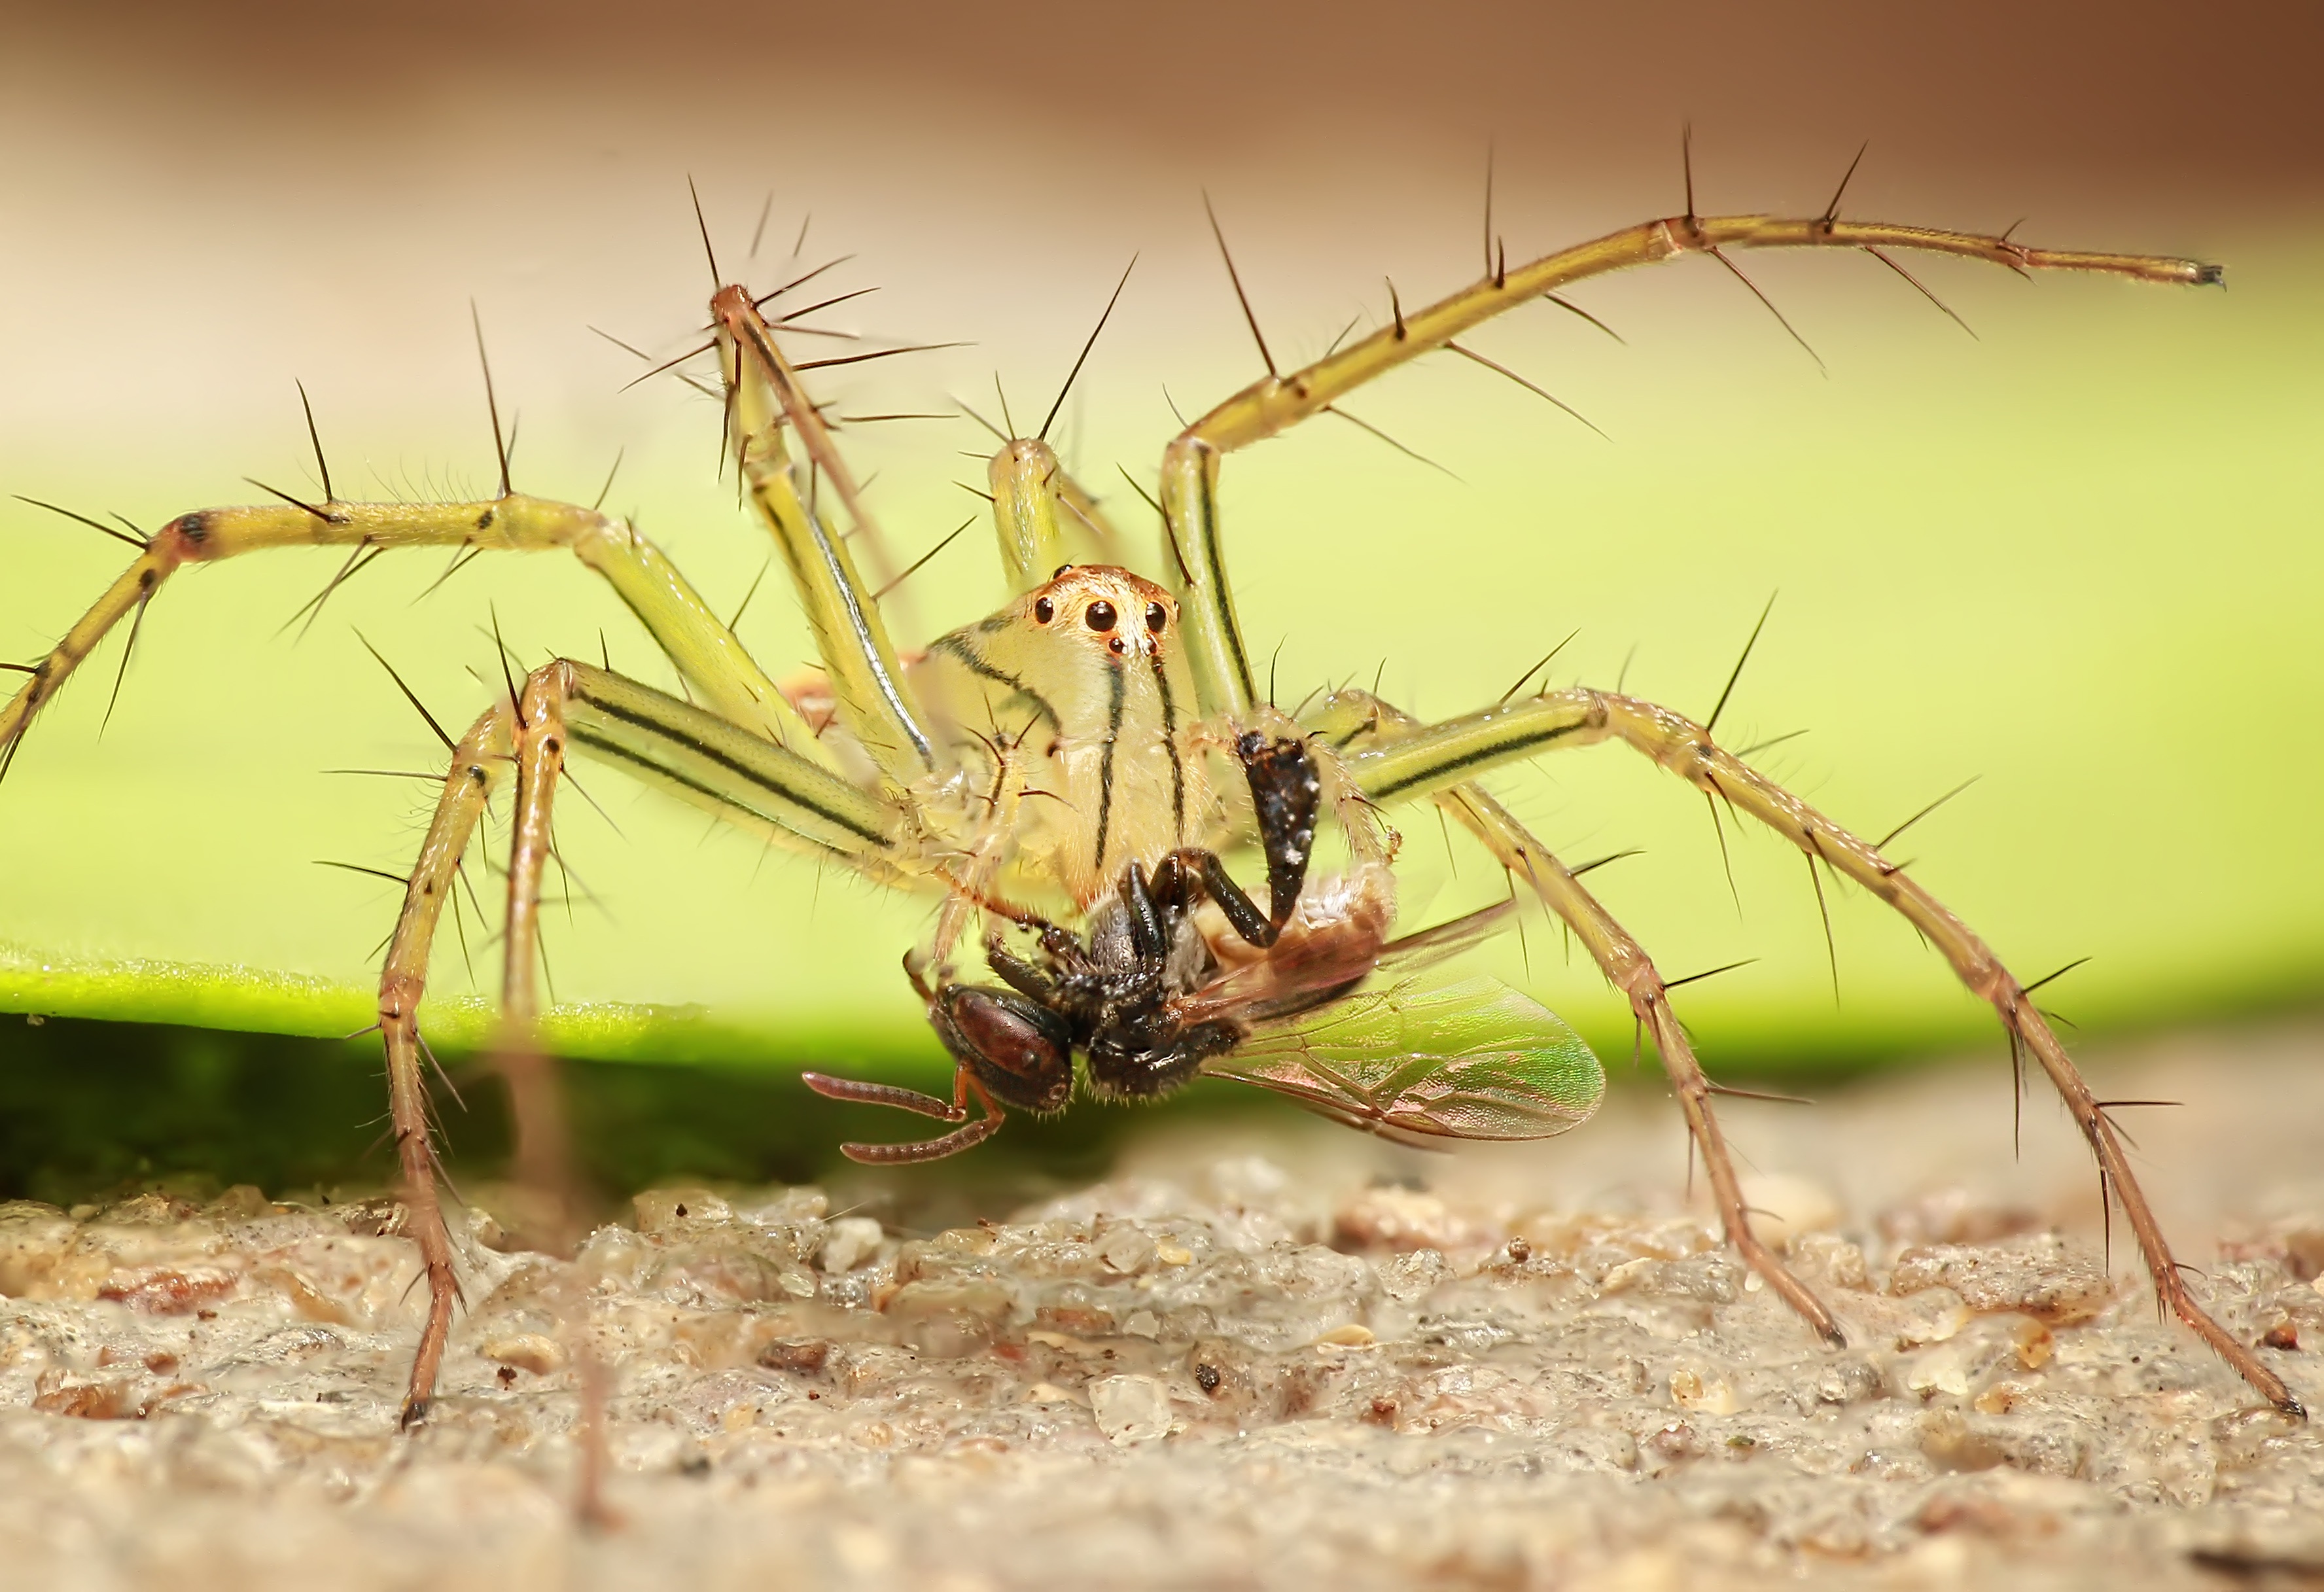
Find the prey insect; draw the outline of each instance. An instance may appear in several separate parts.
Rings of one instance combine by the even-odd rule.
[[[2058,1089],[2135,1234],[2162,1302],[2273,1403],[2300,1411],[2284,1381],[2194,1297],[2125,1155],[2124,1139],[2017,977],[1902,865],[1764,776],[1688,717],[1616,690],[1541,689],[1443,722],[1424,722],[1369,690],[1340,689],[1283,714],[1258,690],[1229,578],[1219,483],[1227,456],[1326,412],[1360,386],[1440,350],[1479,359],[1457,339],[1487,319],[1613,271],[1698,255],[1740,276],[1734,255],[1757,248],[1862,252],[1921,288],[1898,256],[1914,252],[2179,285],[2218,282],[2219,268],[2189,260],[2044,249],[1995,236],[1841,218],[1701,215],[1688,208],[1514,266],[1494,247],[1480,280],[1294,371],[1279,368],[1250,320],[1268,374],[1188,424],[1162,455],[1157,581],[1130,570],[1123,537],[1039,432],[1006,439],[988,467],[1006,606],[911,653],[899,650],[856,559],[881,531],[788,342],[798,312],[718,275],[706,339],[741,486],[783,560],[815,638],[819,671],[779,685],[650,541],[618,517],[513,490],[502,445],[499,491],[477,503],[383,504],[321,499],[195,511],[166,523],[0,710],[0,770],[74,669],[184,566],[284,546],[570,552],[612,585],[685,682],[684,699],[587,662],[560,658],[523,674],[456,739],[378,983],[394,1135],[430,1296],[404,1413],[424,1415],[451,1326],[457,1284],[437,1187],[418,1011],[445,902],[494,794],[512,799],[500,1044],[540,1169],[552,1143],[535,1032],[540,901],[559,784],[572,758],[605,764],[777,845],[936,900],[933,930],[907,957],[907,976],[956,1067],[952,1100],[816,1076],[824,1092],[906,1107],[954,1125],[919,1144],[851,1147],[862,1159],[918,1160],[966,1149],[998,1131],[1007,1109],[1061,1109],[1077,1078],[1094,1095],[1149,1097],[1207,1072],[1274,1089],[1350,1125],[1404,1138],[1539,1137],[1572,1125],[1597,1098],[1597,1068],[1561,1023],[1516,992],[1474,983],[1434,988],[1413,975],[1492,930],[1500,911],[1397,936],[1396,845],[1379,813],[1427,802],[1468,831],[1589,951],[1663,1061],[1702,1159],[1729,1242],[1821,1338],[1843,1341],[1833,1315],[1754,1234],[1707,1079],[1653,959],[1569,868],[1480,782],[1523,761],[1604,742],[1625,745],[1895,909],[2001,1019],[2015,1066],[2037,1065]],[[1254,845],[1264,858],[1268,903],[1262,912],[1222,859]],[[962,945],[974,943],[997,983],[962,975]],[[1335,873],[1310,866],[1321,839],[1346,853]]]

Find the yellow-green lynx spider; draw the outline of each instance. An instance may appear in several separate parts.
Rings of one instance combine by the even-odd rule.
[[[1161,1092],[1197,1072],[1243,1078],[1359,1126],[1399,1136],[1544,1137],[1586,1116],[1600,1088],[1596,1061],[1551,1014],[1489,980],[1424,988],[1401,969],[1450,955],[1495,925],[1495,911],[1394,939],[1396,841],[1381,814],[1428,802],[1471,833],[1583,944],[1660,1053],[1704,1164],[1729,1241],[1823,1338],[1840,1340],[1834,1316],[1754,1236],[1706,1079],[1648,954],[1479,781],[1522,759],[1609,740],[1627,745],[1895,909],[2000,1017],[2017,1066],[2030,1057],[2057,1087],[2135,1234],[2163,1302],[2275,1406],[2300,1412],[2283,1381],[2194,1300],[2125,1154],[2120,1134],[2015,976],[1908,871],[1719,746],[1706,725],[1615,690],[1550,689],[1430,724],[1360,689],[1320,693],[1286,714],[1259,691],[1229,583],[1218,488],[1228,454],[1285,431],[1421,355],[1449,350],[1489,365],[1456,340],[1483,321],[1612,271],[1699,254],[1729,270],[1751,248],[1861,250],[1920,288],[1898,256],[1914,251],[2176,284],[2217,283],[2220,269],[2196,261],[2042,249],[2001,237],[1843,219],[1839,201],[1807,218],[1699,215],[1687,208],[1521,264],[1491,251],[1479,281],[1296,370],[1278,370],[1251,323],[1268,374],[1190,423],[1164,450],[1157,504],[1164,534],[1140,576],[1095,495],[1070,477],[1041,432],[1004,440],[988,471],[1008,606],[913,653],[899,650],[856,560],[879,536],[827,418],[807,392],[778,296],[720,282],[709,324],[733,462],[792,580],[815,638],[820,671],[779,685],[649,540],[618,517],[512,490],[503,450],[498,495],[472,503],[364,503],[321,498],[186,513],[138,541],[136,559],[0,708],[0,773],[36,715],[111,629],[142,611],[181,566],[281,546],[570,552],[610,583],[685,681],[687,699],[567,658],[517,677],[456,740],[379,980],[393,1129],[431,1299],[404,1411],[425,1414],[457,1292],[429,1132],[418,1011],[442,907],[494,791],[512,792],[500,1048],[521,1106],[520,1157],[546,1185],[558,1181],[549,1079],[533,1041],[540,903],[558,782],[569,757],[602,761],[773,842],[938,901],[932,932],[907,958],[907,976],[958,1067],[952,1099],[814,1077],[825,1092],[904,1106],[954,1125],[921,1145],[848,1147],[862,1159],[917,1160],[967,1148],[998,1129],[1005,1108],[1059,1109],[1074,1085],[1124,1097]],[[1257,846],[1267,865],[1264,910],[1219,860],[1235,846]],[[954,958],[975,925],[998,985],[964,982]],[[1340,871],[1309,876],[1318,832],[1345,851]]]

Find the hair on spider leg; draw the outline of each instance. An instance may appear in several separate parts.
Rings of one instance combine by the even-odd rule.
[[[471,299],[472,321],[486,395],[499,469],[499,496],[504,498],[511,495],[510,460],[513,438],[504,440],[498,412],[496,394],[482,328],[480,312],[475,301]]]
[[[1603,320],[1554,292],[1542,293],[1542,298],[1587,322],[1623,347],[1628,347],[1627,340]]]
[[[150,539],[141,534],[133,534],[106,524],[89,516],[51,503],[18,494],[12,494],[15,500],[74,521],[114,540],[124,542],[143,551],[150,549]]]
[[[1674,978],[1665,979],[1661,986],[1665,992],[1691,984],[1709,979],[1755,963],[1760,958],[1748,958],[1718,967]]]
[[[325,503],[335,503],[337,498],[310,401],[302,381],[294,378],[294,384],[298,390],[324,494]]]
[[[746,612],[771,566],[772,559],[771,554],[762,564],[726,626],[727,632],[732,633],[738,628],[742,618]]]
[[[1138,260],[1138,255],[1134,255],[1123,273],[1091,334],[1084,343],[1037,435],[1037,440],[1047,440],[1049,431],[1116,306]]]
[[[1769,616],[1779,592],[1772,592],[1744,645],[1711,712],[1704,725],[1706,737],[1713,733]]]
[[[1820,218],[1820,223],[1828,235],[1838,218],[1841,200],[1869,145],[1868,137],[1863,143],[1847,168],[1829,203]]]
[[[1981,340],[1972,327],[1904,266],[1880,247],[1866,244],[1863,251],[1899,275],[1974,339]]]
[[[1883,850],[1900,835],[1972,786],[1983,777],[1979,774],[1971,776],[1929,803],[1899,824],[1874,844],[1873,850]]]
[[[918,353],[973,346],[973,342],[963,340],[913,345],[798,363],[793,368],[801,373],[813,370],[860,364],[879,359]]]
[[[1459,475],[1447,467],[1399,441],[1380,429],[1359,418],[1337,405],[1323,405],[1323,412],[1333,414],[1356,426],[1405,456],[1440,472],[1454,481],[1466,484]]]
[[[1570,875],[1577,878],[1609,864],[1645,854],[1645,847],[1632,847],[1606,855],[1571,867],[1567,870]]]
[[[836,257],[794,277],[786,282],[762,294],[755,296],[751,301],[754,308],[762,308],[770,301],[803,285],[807,282],[841,265],[853,261],[856,256],[853,252]]]
[[[972,515],[938,541],[927,552],[890,580],[872,594],[871,601],[877,603],[900,587],[906,579],[933,560],[975,523],[976,516]]]
[[[1270,376],[1279,379],[1280,372],[1265,341],[1249,298],[1241,282],[1210,196],[1206,190],[1203,195],[1205,211],[1232,287],[1249,328]]]
[[[295,625],[300,626],[298,640],[304,641],[329,598],[341,586],[369,567],[386,549],[366,536],[359,541],[340,568],[320,590],[287,618],[274,634],[278,638]]]
[[[1501,375],[1544,400],[1578,421],[1609,442],[1612,440],[1609,435],[1573,407],[1511,369],[1459,343],[1447,341],[1443,347]]]
[[[1505,704],[1523,689],[1535,674],[1544,670],[1579,635],[1578,625],[1531,666],[1506,690],[1496,700],[1497,707]]]

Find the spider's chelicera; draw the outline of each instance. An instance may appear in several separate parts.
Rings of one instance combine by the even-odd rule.
[[[489,801],[512,799],[502,997],[512,1082],[533,1047],[540,893],[557,791],[568,757],[602,761],[781,847],[936,899],[934,927],[906,968],[956,1070],[953,1100],[816,1076],[825,1092],[905,1106],[959,1125],[919,1144],[847,1147],[862,1159],[918,1160],[966,1148],[999,1128],[1004,1108],[1061,1109],[1079,1076],[1097,1096],[1148,1097],[1204,1074],[1259,1084],[1350,1125],[1403,1139],[1546,1137],[1586,1117],[1602,1087],[1596,1060],[1551,1013],[1489,979],[1439,986],[1407,975],[1489,932],[1510,904],[1396,939],[1395,839],[1377,813],[1426,801],[1476,838],[1590,952],[1660,1055],[1698,1147],[1729,1243],[1829,1342],[1841,1340],[1833,1315],[1754,1235],[1705,1078],[1652,959],[1570,870],[1479,782],[1520,761],[1599,743],[1624,745],[1897,911],[2001,1018],[2015,1062],[2037,1064],[2059,1089],[2135,1232],[2162,1300],[2275,1405],[2299,1410],[2283,1380],[2194,1300],[2126,1158],[2121,1135],[2014,974],[1910,873],[1716,744],[1714,727],[1614,690],[1546,688],[1434,724],[1360,689],[1321,693],[1286,715],[1257,690],[1228,578],[1218,486],[1225,456],[1326,412],[1363,384],[1425,355],[1447,351],[1536,389],[1458,340],[1492,316],[1545,299],[1590,319],[1563,291],[1609,271],[1684,256],[1784,247],[1864,253],[1925,294],[1895,256],[1905,250],[2185,285],[2218,282],[2219,269],[2192,261],[2038,249],[1997,237],[1840,218],[1839,196],[1816,217],[1702,216],[1688,208],[1514,267],[1493,247],[1477,282],[1290,372],[1276,367],[1200,417],[1166,448],[1155,489],[1159,583],[1130,570],[1127,540],[1038,432],[1003,440],[987,471],[1008,604],[911,653],[892,643],[882,607],[882,541],[834,431],[883,417],[825,413],[786,344],[819,304],[768,315],[814,271],[766,293],[719,285],[708,326],[733,458],[813,630],[819,670],[786,684],[772,680],[660,551],[622,519],[512,490],[503,448],[498,494],[479,503],[356,503],[338,497],[317,442],[321,498],[187,513],[136,541],[136,560],[0,707],[0,773],[35,716],[110,630],[144,607],[180,568],[270,548],[327,544],[350,550],[341,578],[385,550],[568,551],[611,584],[684,681],[682,697],[571,658],[531,670],[458,736],[382,969],[378,1006],[410,1233],[425,1259],[431,1301],[404,1410],[425,1413],[458,1292],[438,1193],[418,1014],[437,927]],[[1265,912],[1221,861],[1242,846],[1264,858]],[[959,977],[954,955],[978,922],[991,985]]]

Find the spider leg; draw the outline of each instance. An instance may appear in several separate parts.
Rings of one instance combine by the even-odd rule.
[[[1434,801],[1481,840],[1508,871],[1526,883],[1551,912],[1570,928],[1655,1041],[1696,1146],[1700,1149],[1727,1238],[1747,1263],[1830,1344],[1842,1347],[1845,1340],[1833,1314],[1754,1234],[1730,1153],[1710,1098],[1713,1090],[1671,1007],[1666,986],[1648,954],[1558,859],[1492,796],[1476,783],[1463,782],[1434,792]],[[1363,749],[1391,744],[1424,730],[1423,721],[1361,690],[1346,690],[1323,701],[1308,722],[1316,734],[1355,757],[1360,773]]]
[[[1714,744],[1708,730],[1675,712],[1629,696],[1573,687],[1423,727],[1390,745],[1354,756],[1350,764],[1367,792],[1378,801],[1418,799],[1463,783],[1491,769],[1551,749],[1617,740],[1741,813],[1748,814],[1895,909],[1939,950],[1970,992],[1994,1007],[2014,1047],[2034,1057],[2057,1089],[2131,1225],[2161,1301],[2270,1402],[2288,1412],[2303,1413],[2285,1383],[2208,1314],[2190,1294],[2147,1199],[2128,1162],[2120,1134],[2020,982],[1977,934],[1880,849],[1847,830]]]
[[[392,1121],[410,1221],[428,1275],[430,1303],[403,1409],[406,1426],[424,1418],[445,1350],[458,1285],[435,1185],[438,1169],[429,1134],[418,1015],[436,932],[466,847],[493,790],[513,772],[516,786],[503,964],[503,1024],[496,1056],[510,1084],[517,1127],[519,1175],[543,1197],[555,1227],[569,1224],[571,1174],[553,1068],[538,1039],[536,981],[541,877],[550,853],[554,783],[573,753],[601,759],[737,827],[893,883],[919,877],[898,841],[901,813],[825,768],[693,705],[596,667],[561,659],[531,672],[513,698],[486,711],[458,743],[407,892],[381,976],[379,1011],[386,1047]]]
[[[872,589],[858,574],[848,538],[860,534],[875,548],[878,530],[825,423],[746,289],[725,286],[711,301],[712,321],[728,397],[729,438],[753,505],[784,556],[831,684],[839,717],[888,781],[899,786],[952,769],[952,751],[932,736],[891,643]],[[826,498],[844,511],[850,527],[842,534],[826,513]]]
[[[12,700],[0,708],[0,770],[4,770],[33,718],[115,625],[143,606],[180,568],[275,548],[341,545],[357,550],[444,547],[524,551],[566,549],[604,578],[633,611],[702,702],[743,729],[829,767],[829,756],[810,728],[722,622],[654,545],[616,517],[513,492],[478,503],[416,504],[357,503],[217,508],[181,514],[153,533],[131,565],[34,667]]]
[[[1764,248],[1829,248],[1874,253],[1912,250],[1986,260],[2024,273],[2037,268],[2091,272],[2159,282],[2208,284],[2222,281],[2220,268],[2194,261],[2038,249],[1994,236],[1840,218],[1835,213],[1797,219],[1750,215],[1708,217],[1691,214],[1650,220],[1519,265],[1499,265],[1475,283],[1421,310],[1396,308],[1391,323],[1299,370],[1269,373],[1193,422],[1167,447],[1161,467],[1161,499],[1202,714],[1240,716],[1259,696],[1227,578],[1218,503],[1218,475],[1224,457],[1326,412],[1361,385],[1425,355],[1452,348],[1456,338],[1489,319],[1587,279],[1689,254],[1708,255],[1732,271],[1729,252]]]

